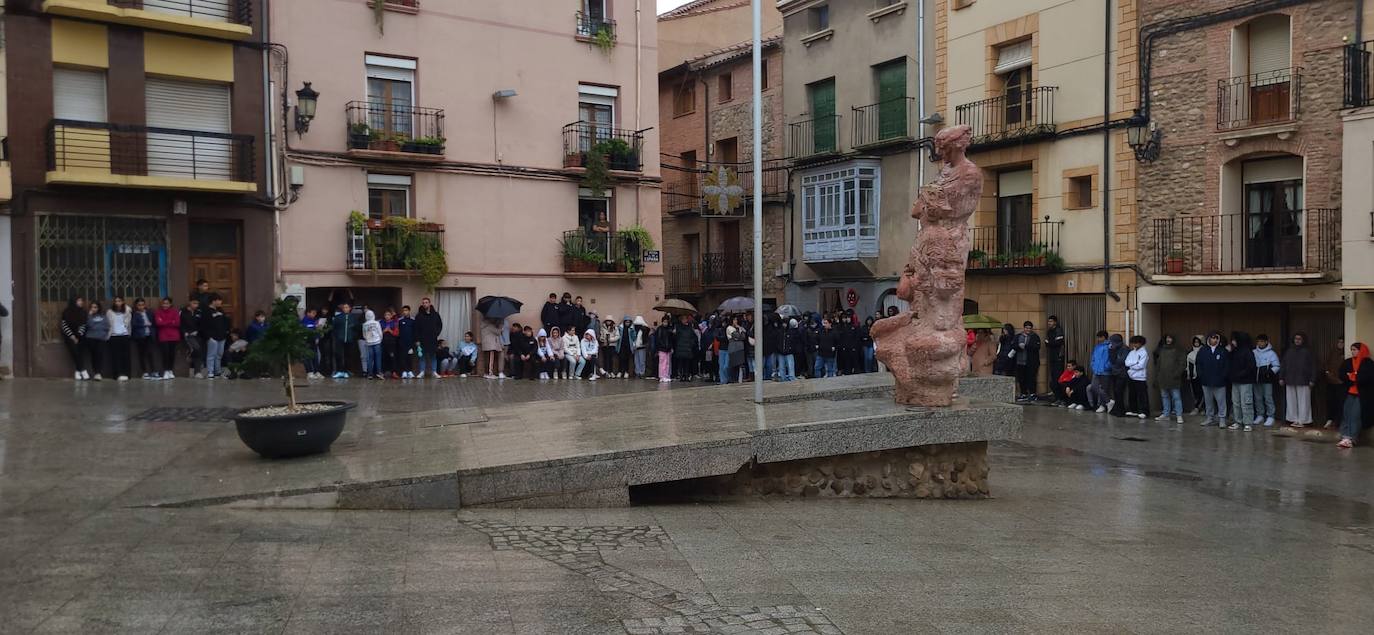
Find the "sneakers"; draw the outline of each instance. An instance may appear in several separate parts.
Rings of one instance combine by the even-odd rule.
[[[1348,437],[1344,437],[1338,442],[1337,447],[1343,449],[1348,449],[1352,448],[1354,444],[1352,439]]]
[[[1105,406],[1107,411],[1109,411],[1113,410],[1116,403],[1115,399],[1110,399]]]
[[[1207,427],[1217,424],[1216,420],[1211,417],[1207,417],[1200,423],[1200,427]]]
[[[1267,417],[1263,422],[1264,427],[1273,427],[1275,423],[1274,417]]]
[[[1290,427],[1294,429],[1303,429],[1309,424],[1295,422],[1290,424]]]
[[[1171,417],[1166,413],[1164,413],[1154,418],[1157,421],[1166,421]]]
[[[431,372],[430,376],[434,379],[440,379],[441,375],[437,372]],[[461,376],[465,377],[468,375],[464,374]]]
[[[508,376],[503,373],[499,373],[497,376],[498,379],[505,379],[509,378]]]
[[[494,379],[498,378],[494,375],[489,373],[484,375],[485,380],[486,379]]]
[[[1107,410],[1106,406],[1098,406],[1096,410],[1094,411],[1097,413],[1105,413],[1108,411]]]
[[[1127,411],[1124,416],[1129,417],[1136,417],[1137,415],[1138,414],[1132,411]]]
[[[1241,429],[1241,427],[1239,423],[1232,423],[1226,428],[1231,431],[1236,431]]]
[[[84,380],[85,378],[82,371],[75,371],[74,374],[74,380],[79,381]]]
[[[1180,425],[1184,423],[1184,419],[1182,415],[1178,415],[1175,419],[1176,423]]]
[[[1266,419],[1262,416],[1258,416],[1258,414],[1254,419],[1252,423],[1252,425],[1260,425]]]
[[[206,377],[205,376],[204,372],[197,372],[194,374],[194,378],[199,379],[203,379]]]
[[[590,381],[596,381],[598,380],[598,376],[597,375],[593,375],[587,380]]]
[[[1243,427],[1243,431],[1248,432],[1252,431],[1254,426],[1250,425],[1246,425]]]
[[[1142,420],[1146,419],[1148,415],[1145,413],[1137,413],[1137,417]]]
[[[118,375],[116,379],[117,381],[124,382],[129,380],[129,377],[126,375]]]
[[[550,375],[546,372],[541,372],[539,376],[539,379],[544,380],[548,380]]]
[[[1081,404],[1076,404],[1072,406],[1072,408],[1078,411],[1082,411],[1087,410],[1085,406]]]

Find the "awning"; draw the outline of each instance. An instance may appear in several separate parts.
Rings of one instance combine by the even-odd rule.
[[[1003,74],[1021,68],[1030,66],[1032,62],[1032,52],[1031,48],[1032,40],[1027,39],[1019,42],[1003,46],[998,49],[998,61],[993,70],[997,74]]]

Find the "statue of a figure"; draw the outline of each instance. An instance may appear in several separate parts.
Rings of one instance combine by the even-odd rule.
[[[951,403],[957,379],[967,366],[965,359],[966,334],[962,322],[965,271],[969,249],[968,219],[976,209],[982,191],[983,177],[979,168],[964,155],[972,137],[970,127],[962,125],[942,129],[935,137],[936,149],[944,164],[936,181],[921,188],[911,214],[921,223],[896,294],[911,304],[909,311],[876,322],[871,331],[876,344],[877,356],[894,374],[896,402],[907,405],[945,406]]]

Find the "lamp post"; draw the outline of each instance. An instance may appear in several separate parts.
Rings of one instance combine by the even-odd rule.
[[[304,82],[304,86],[295,92],[297,99],[295,110],[295,129],[299,136],[308,131],[310,122],[315,118],[319,93],[311,87],[311,82]]]
[[[1161,134],[1153,122],[1146,119],[1137,108],[1127,125],[1127,140],[1138,162],[1151,162],[1157,159],[1159,155]]]

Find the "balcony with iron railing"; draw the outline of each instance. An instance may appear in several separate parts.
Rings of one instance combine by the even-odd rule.
[[[699,265],[673,265],[666,268],[665,277],[665,293],[669,295],[688,296],[701,294],[704,289],[702,282],[701,269]]]
[[[1293,274],[1298,276],[1324,279],[1340,271],[1340,210],[1336,208],[1310,208],[1293,210],[1279,210],[1258,214],[1223,214],[1152,219],[1150,226],[1153,235],[1149,238],[1153,256],[1152,268],[1157,281],[1173,280],[1185,282],[1190,278],[1209,278],[1219,276],[1235,276],[1245,282],[1269,282],[1271,277],[1258,274]]]
[[[1294,67],[1218,80],[1217,91],[1217,130],[1224,131],[1288,123],[1296,120],[1300,109],[1300,90],[1301,68]]]
[[[854,148],[872,148],[911,140],[915,136],[913,132],[916,121],[913,117],[915,101],[914,97],[901,97],[859,107],[853,107],[852,136],[852,144]]]
[[[705,216],[730,217],[744,217],[750,212],[755,189],[753,162],[719,163],[697,163],[692,167],[680,167],[665,163],[662,167],[664,171],[664,182],[662,191],[663,211],[671,215],[695,213]],[[788,178],[785,160],[780,159],[763,160],[762,189],[765,202],[784,201],[788,192]]]
[[[445,152],[444,113],[443,109],[425,108],[402,104],[366,100],[346,103],[347,145],[348,153],[378,159],[433,162],[442,161]]]
[[[840,151],[839,137],[840,123],[840,115],[836,114],[803,119],[788,124],[787,139],[787,155],[795,162],[800,162],[819,159],[835,155]]]
[[[1010,90],[1002,95],[957,106],[956,111],[956,124],[971,126],[971,137],[970,150],[985,150],[1039,140],[1053,137],[1056,132],[1054,109],[1057,88],[1048,85]]]
[[[576,37],[588,40],[600,40],[614,43],[616,36],[616,24],[614,20],[601,16],[596,16],[580,11],[575,14]]]
[[[632,239],[614,232],[590,232],[584,229],[564,231],[562,239],[562,254],[564,262],[564,273],[572,277],[637,277],[644,272],[644,249]]]
[[[710,252],[703,254],[701,267],[702,271],[702,282],[705,287],[736,287],[752,285],[753,269],[753,252],[745,251],[737,252]]]
[[[357,272],[394,272],[413,273],[421,271],[425,265],[429,254],[436,250],[443,251],[445,225],[405,218],[389,217],[354,221],[350,220],[346,227],[347,254],[346,270]]]
[[[967,273],[1032,273],[1056,271],[1063,268],[1063,260],[1059,253],[1062,221],[1052,221],[1047,217],[1042,221],[1002,224],[986,226],[975,226],[971,228],[971,248],[968,258]]]
[[[253,0],[45,0],[40,4],[44,12],[83,19],[224,39],[242,40],[252,36],[253,12]]]
[[[88,122],[54,119],[46,130],[47,183],[157,189],[190,190],[248,193],[257,191],[255,165],[254,140],[253,136],[131,125]]]
[[[589,160],[594,164],[599,158],[608,170],[637,172],[642,170],[643,131],[637,131],[615,128],[602,124],[579,121],[565,125],[562,130],[564,159],[563,164],[565,168],[589,168]]]
[[[1352,108],[1374,105],[1374,41],[1364,41],[1356,44],[1349,44],[1344,48],[1343,67],[1344,88],[1343,93],[1343,107]]]

